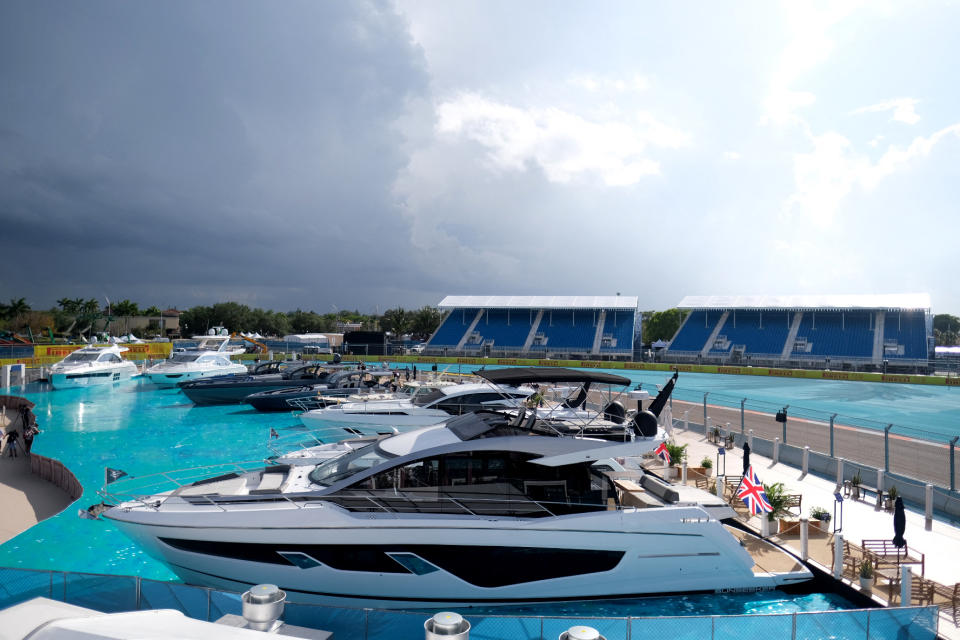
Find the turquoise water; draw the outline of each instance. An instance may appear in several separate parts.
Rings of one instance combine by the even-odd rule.
[[[42,432],[35,440],[34,451],[64,461],[86,489],[80,500],[58,516],[41,523],[0,546],[0,566],[138,576],[160,580],[176,580],[174,574],[106,522],[78,519],[77,509],[100,501],[95,491],[104,483],[104,467],[120,468],[135,476],[225,462],[262,459],[271,453],[267,449],[271,427],[283,436],[303,429],[295,414],[263,414],[239,405],[195,407],[178,389],[162,389],[138,379],[110,387],[52,391],[48,385],[33,384],[15,391],[37,403],[35,410]],[[747,377],[681,374],[681,392],[708,390],[721,394],[744,395],[777,403],[817,404],[852,416],[873,411],[875,416],[888,415],[890,397],[896,397],[896,405],[924,406],[935,403],[940,409],[921,415],[928,427],[941,423],[934,419],[938,414],[960,416],[960,394],[954,389],[863,383],[784,380]],[[851,607],[833,596],[820,594],[799,597],[773,592],[768,594],[682,597],[661,601],[648,599],[602,603],[579,603],[532,607],[540,615],[640,615],[665,608],[686,614],[785,612]],[[650,389],[667,378],[665,372],[627,372],[628,377]],[[908,419],[917,415],[900,407],[900,415]]]

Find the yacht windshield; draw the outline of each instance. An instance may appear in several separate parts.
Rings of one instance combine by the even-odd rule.
[[[419,392],[414,395],[411,400],[414,405],[419,406],[424,406],[444,397],[444,393],[440,389],[434,388],[422,388]]]
[[[326,462],[319,465],[309,474],[309,478],[312,483],[324,486],[329,486],[343,479],[362,471],[378,465],[390,459],[388,455],[381,451],[376,444],[370,444],[357,450]]]
[[[171,362],[178,362],[182,363],[189,362],[194,362],[199,358],[200,354],[182,353],[174,353],[171,358]]]
[[[99,354],[98,352],[82,352],[78,351],[70,354],[64,360],[65,363],[74,363],[93,362],[97,361]]]

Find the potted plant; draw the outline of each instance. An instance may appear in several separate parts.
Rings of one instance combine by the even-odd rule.
[[[703,470],[703,475],[706,477],[710,477],[712,472],[712,468],[713,464],[711,458],[705,456],[701,461],[700,466]]]
[[[859,469],[851,479],[851,495],[852,499],[860,499],[860,487],[862,480]]]
[[[721,432],[720,428],[715,426],[711,429],[710,433],[711,441],[715,444],[719,444],[721,436]]]
[[[869,559],[865,559],[860,563],[858,572],[861,589],[869,589],[874,579],[874,568],[872,563]]]
[[[817,506],[810,509],[810,515],[814,520],[816,526],[819,530],[826,531],[829,523],[831,521],[832,517],[831,513],[825,508]]]
[[[763,484],[765,494],[768,502],[771,506],[773,510],[766,514],[768,521],[772,524],[779,524],[780,518],[788,515],[789,511],[787,507],[788,497],[785,485],[781,482],[777,482],[769,485]],[[771,533],[777,533],[773,530],[771,525]]]
[[[733,448],[735,440],[734,434],[728,433],[725,439],[725,447],[728,451]]]
[[[665,478],[671,480],[675,477],[676,467],[678,467],[686,457],[686,445],[681,446],[671,442],[666,442],[665,446],[670,457],[671,461],[665,473]]]
[[[895,485],[891,485],[889,489],[885,498],[884,505],[885,510],[889,511],[893,510],[893,506],[898,495],[898,491]]]

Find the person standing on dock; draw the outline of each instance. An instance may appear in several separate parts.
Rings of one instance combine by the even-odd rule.
[[[8,454],[8,457],[18,457],[17,450],[17,440],[20,434],[16,428],[6,433],[6,450]]]

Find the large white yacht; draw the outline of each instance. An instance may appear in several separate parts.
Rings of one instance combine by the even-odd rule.
[[[230,357],[244,352],[243,348],[229,348],[230,335],[215,335],[193,336],[192,340],[197,340],[198,344],[194,347],[173,351],[168,359],[147,369],[144,375],[153,383],[162,386],[175,386],[179,383],[205,377],[234,374],[246,374],[248,370],[244,364],[231,362]]]
[[[133,362],[123,359],[121,354],[129,348],[113,344],[105,346],[88,346],[74,351],[65,358],[50,367],[50,381],[54,388],[59,389],[111,384],[124,380],[128,380],[138,372],[137,367]]]
[[[183,483],[172,490],[155,491],[155,482],[181,479],[176,473],[119,480],[101,493],[112,504],[102,515],[188,582],[238,591],[262,582],[279,585],[292,601],[371,607],[448,607],[679,593],[770,589],[810,579],[812,575],[799,561],[785,571],[763,571],[723,520],[734,516],[731,508],[709,492],[670,484],[649,473],[623,470],[615,459],[642,455],[665,439],[653,415],[621,425],[607,439],[566,435],[538,418],[536,412],[479,412],[451,418],[448,423],[384,437],[327,445],[313,456],[290,456],[272,464]],[[630,482],[624,484],[618,474],[629,474]]]
[[[522,407],[529,396],[534,393],[534,389],[494,385],[486,382],[426,387],[409,398],[402,398],[341,403],[307,411],[300,415],[301,423],[318,434],[329,430],[334,441],[350,435],[367,435],[382,432],[385,428],[402,431],[443,423],[453,416],[480,409],[515,408]]]

